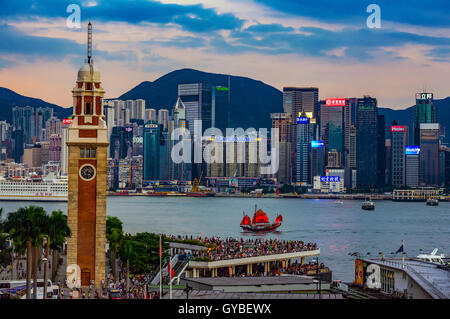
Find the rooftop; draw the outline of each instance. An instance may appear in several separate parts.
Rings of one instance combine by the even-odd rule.
[[[364,259],[364,261],[404,271],[418,284],[434,298],[437,299],[450,299],[450,271],[438,267],[438,265],[426,262],[408,259],[405,259],[405,266],[403,269],[401,259],[387,259],[383,260],[377,259]]]

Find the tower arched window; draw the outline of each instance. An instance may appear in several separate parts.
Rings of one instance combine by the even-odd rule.
[[[86,102],[85,114],[92,114],[92,110],[93,112],[91,102]]]

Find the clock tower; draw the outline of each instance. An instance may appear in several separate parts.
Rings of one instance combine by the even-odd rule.
[[[81,276],[81,286],[88,286],[91,282],[95,282],[95,287],[100,288],[105,275],[106,215],[106,183],[108,138],[103,106],[104,91],[101,85],[100,74],[99,70],[94,66],[92,58],[92,26],[89,21],[88,28],[88,46],[86,63],[79,69],[75,86],[72,91],[73,95],[73,106],[72,121],[68,129],[68,192],[68,224],[73,235],[68,239],[67,258],[67,265],[74,264],[80,266]]]

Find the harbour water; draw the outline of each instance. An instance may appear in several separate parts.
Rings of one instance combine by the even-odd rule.
[[[424,252],[429,252],[438,247],[440,253],[450,253],[450,202],[441,202],[438,207],[427,206],[421,202],[407,202],[375,201],[376,207],[374,211],[365,211],[361,209],[361,201],[346,201],[342,204],[338,204],[333,200],[238,198],[146,197],[109,196],[107,203],[108,215],[119,217],[123,221],[125,232],[135,233],[144,231],[179,235],[232,237],[241,238],[257,237],[268,238],[278,238],[282,240],[302,240],[306,242],[316,242],[321,250],[320,261],[333,270],[333,278],[345,281],[353,281],[354,273],[354,257],[347,255],[356,251],[367,256],[379,257],[382,253],[389,258],[400,246],[404,239],[407,256],[412,257]],[[252,216],[255,204],[266,212],[271,223],[279,212],[283,215],[283,224],[277,232],[266,234],[254,234],[242,232],[239,226],[244,211]],[[67,204],[51,202],[40,203],[26,202],[12,202],[2,201],[0,205],[3,209],[3,217],[9,212],[23,206],[36,205],[42,206],[49,212],[56,209],[66,212]]]

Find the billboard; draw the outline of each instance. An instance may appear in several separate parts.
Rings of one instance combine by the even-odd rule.
[[[309,118],[307,117],[297,117],[297,124],[308,124],[309,122]]]
[[[406,126],[391,126],[391,132],[405,132],[406,130]]]
[[[432,100],[433,98],[433,93],[416,93],[416,100]]]
[[[420,146],[406,146],[405,150],[405,154],[408,155],[419,155],[420,153]]]
[[[66,118],[68,119],[63,119],[62,123],[65,124],[71,124],[72,119],[70,118]]]
[[[340,177],[338,176],[321,176],[320,179],[321,182],[338,182],[340,181]]]
[[[311,141],[311,147],[314,148],[324,147],[324,142],[322,141]]]
[[[358,259],[355,259],[355,277],[354,284],[359,286],[363,286],[364,284],[364,272],[363,261]]]
[[[346,99],[344,98],[328,98],[324,101],[326,101],[326,106],[345,106],[346,104]]]

